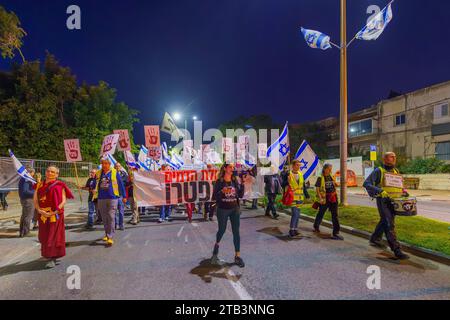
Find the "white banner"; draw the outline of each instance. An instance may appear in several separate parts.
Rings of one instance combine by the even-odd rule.
[[[164,172],[158,171],[138,171],[134,173],[134,195],[139,207],[167,205],[173,205],[185,203],[193,203],[211,201],[214,183],[217,179],[218,169],[206,170],[188,170],[168,171]],[[252,177],[248,176],[244,179],[244,199],[261,198],[264,194],[263,176]]]
[[[106,154],[114,154],[116,147],[118,143],[119,138],[119,134],[111,134],[107,136],[105,136],[105,137],[102,144],[100,155],[100,157],[104,156]]]
[[[266,158],[267,154],[267,144],[265,143],[260,143],[257,145],[258,151],[258,158],[262,159]]]

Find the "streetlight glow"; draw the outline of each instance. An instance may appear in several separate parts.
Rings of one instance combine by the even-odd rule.
[[[173,115],[174,120],[178,121],[179,120],[181,119],[181,114],[177,112],[176,111]]]
[[[197,116],[194,115],[192,118],[193,120],[197,120]]]

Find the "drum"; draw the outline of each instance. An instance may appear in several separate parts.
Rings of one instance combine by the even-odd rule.
[[[417,214],[417,201],[415,197],[403,197],[401,198],[396,198],[392,199],[392,203],[395,211],[395,214],[401,216],[416,216]]]

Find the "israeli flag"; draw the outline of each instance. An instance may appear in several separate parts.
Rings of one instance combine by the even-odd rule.
[[[184,166],[184,162],[181,156],[180,157],[177,153],[173,153],[172,158],[172,162],[178,165],[179,169],[180,168]]]
[[[167,145],[164,141],[161,145],[162,160],[173,169],[175,170],[179,170],[180,167],[179,164],[177,164],[175,160],[171,160],[173,159],[169,156],[168,151]]]
[[[148,149],[144,146],[142,144],[138,157],[138,165],[145,171],[150,171],[150,166],[149,168],[148,163],[147,159],[149,159],[148,156]]]
[[[361,40],[376,40],[383,32],[386,27],[392,19],[393,15],[391,5],[393,1],[387,5],[387,6],[371,19],[369,21],[363,29],[358,32],[355,38]]]
[[[15,156],[11,150],[8,150],[14,166],[20,176],[26,180],[34,184],[38,183],[36,181],[29,173],[26,169],[21,163]]]
[[[301,32],[307,43],[310,47],[325,50],[331,48],[330,41],[330,37],[327,35],[318,31],[307,29],[306,29],[302,27]]]
[[[309,178],[313,174],[317,167],[319,163],[319,158],[314,152],[308,143],[304,139],[293,159],[300,161],[301,165],[300,169],[303,175],[305,180]]]
[[[266,156],[272,163],[278,165],[279,170],[282,170],[287,160],[288,155],[290,151],[288,132],[288,123],[287,121],[279,138],[268,148]]]
[[[110,154],[108,153],[105,158],[107,158],[110,162],[112,166],[115,166],[117,163],[116,159]]]
[[[140,167],[136,161],[134,155],[131,153],[132,152],[128,150],[124,152],[124,155],[126,163],[129,168],[138,170]]]

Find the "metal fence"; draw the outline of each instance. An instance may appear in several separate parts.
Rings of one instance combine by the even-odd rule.
[[[44,178],[45,174],[46,168],[51,165],[58,167],[60,172],[59,175],[60,178],[69,177],[75,177],[75,164],[76,166],[78,175],[80,178],[84,177],[88,177],[90,170],[95,166],[89,162],[84,162],[70,163],[62,161],[46,160],[31,159],[27,159],[19,158],[19,161],[25,166],[30,166],[34,168],[37,174],[39,172]],[[0,157],[0,161],[4,159],[11,159],[4,157]]]

